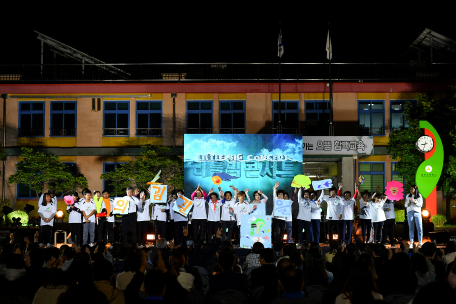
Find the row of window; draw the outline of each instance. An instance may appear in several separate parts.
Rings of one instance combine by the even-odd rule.
[[[371,195],[376,192],[378,186],[382,194],[385,190],[386,183],[385,166],[385,162],[359,162],[359,174],[364,176],[364,182],[360,185],[360,189],[361,193],[368,191]],[[399,175],[396,169],[397,162],[391,162],[391,180],[398,181],[405,185],[405,180],[403,177],[399,177]],[[404,195],[408,193],[407,189],[404,189]]]
[[[130,101],[104,101],[103,116],[103,136],[130,136]],[[50,136],[76,136],[77,120],[77,106],[76,101],[51,101]],[[162,136],[162,101],[138,101],[136,103],[136,136]],[[358,111],[359,131],[360,135],[385,135],[385,116],[384,101],[367,101],[359,100],[358,105]],[[43,101],[20,101],[19,106],[19,136],[44,136],[45,105]],[[219,110],[220,133],[245,133],[246,125],[246,100],[241,101],[220,101]],[[187,101],[187,133],[212,133],[213,125],[213,101]],[[305,102],[306,134],[318,134],[319,130],[328,125],[330,114],[329,100],[311,100]],[[281,102],[281,120],[284,130],[299,130],[299,100],[289,100]],[[390,101],[390,125],[392,131],[409,126],[403,115],[405,101]],[[279,109],[278,101],[273,101],[273,126],[278,121]]]

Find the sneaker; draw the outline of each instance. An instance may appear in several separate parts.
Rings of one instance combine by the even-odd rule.
[[[409,246],[409,249],[413,249],[413,242],[411,242]]]
[[[422,241],[421,243],[420,241],[418,246],[421,248],[423,244]]]
[[[95,245],[92,243],[91,242],[89,246],[92,247]]]

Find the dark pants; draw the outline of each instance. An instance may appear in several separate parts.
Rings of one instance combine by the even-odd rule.
[[[371,224],[371,219],[360,219],[360,221],[361,225],[363,242],[369,242],[371,230],[372,222]],[[366,236],[367,234],[367,238]]]
[[[342,220],[342,225],[341,229],[342,235],[342,241],[343,241],[347,244],[348,244],[351,242],[353,225],[354,220]]]
[[[174,220],[170,220],[170,221],[166,223],[166,231],[167,231],[165,236],[163,236],[164,238],[169,239],[173,239],[175,234],[174,231]]]
[[[210,244],[212,243],[212,235],[216,235],[217,231],[220,226],[220,223],[218,222],[212,221],[208,221],[207,224],[208,228],[207,237],[207,243]],[[223,236],[223,231],[222,234]]]
[[[383,220],[382,222],[374,222],[373,225],[373,242],[381,242],[382,240],[382,229],[384,224]]]
[[[390,244],[394,246],[395,244],[394,233],[395,219],[387,219],[384,223],[383,231],[383,235],[382,239],[384,241],[381,243],[386,244],[387,238],[388,236],[389,238]]]
[[[240,245],[240,226],[237,225],[237,221],[234,226],[234,235],[235,243],[233,244]]]
[[[81,242],[81,223],[70,223],[70,230],[72,243],[77,245],[80,246]]]
[[[198,238],[204,241],[205,239],[206,226],[207,220],[205,219],[192,219],[193,241],[194,240],[196,240]],[[199,234],[198,232],[199,230]]]
[[[285,230],[285,220],[274,219],[273,221],[274,223],[274,236],[275,242],[283,242],[283,237]]]
[[[302,244],[302,238],[303,234],[302,230],[304,229],[305,230],[306,238],[306,242],[309,243],[313,242],[313,236],[312,225],[310,221],[300,220],[298,220],[298,232],[299,244]]]
[[[233,230],[235,223],[235,221],[221,221],[222,235],[222,241],[225,241],[226,235],[226,230],[228,227],[228,240],[231,244],[233,235]]]
[[[180,221],[176,222],[175,220],[174,225],[175,231],[174,244],[176,245],[180,245],[183,237],[183,227],[185,227],[189,224],[188,223],[187,221]]]
[[[105,218],[98,218],[98,223],[96,227],[97,238],[97,242],[99,242],[104,241],[106,244],[107,232],[107,219]]]
[[[44,225],[40,226],[40,243],[49,244],[47,243],[51,244],[52,242],[52,234],[53,226],[47,225]]]
[[[139,244],[144,245],[146,244],[146,238],[149,221],[139,221],[137,222],[138,232],[138,240]]]
[[[333,240],[333,230],[330,230],[335,227],[334,231],[338,236],[338,241],[341,242],[340,223],[342,221],[336,220],[328,220],[327,225],[327,230],[326,232],[329,237],[328,242]]]
[[[106,226],[107,226],[108,240],[112,245],[115,241],[114,232],[114,222],[107,222]]]
[[[127,215],[123,215],[122,218],[122,238],[124,243],[128,243],[128,232],[130,229],[132,236],[132,243],[136,245],[137,239],[137,215],[135,211],[134,213],[130,213]]]
[[[159,234],[161,238],[165,238],[166,240],[167,222],[165,221],[154,220],[154,228],[155,240],[159,240]]]
[[[320,241],[320,224],[321,220],[317,219],[312,219],[311,222],[311,228],[313,235],[313,241],[319,243]]]

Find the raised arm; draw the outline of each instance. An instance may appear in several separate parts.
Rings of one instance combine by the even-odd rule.
[[[300,188],[299,189],[297,194],[298,198],[298,204],[301,204],[305,202],[303,202],[302,193],[302,187]]]

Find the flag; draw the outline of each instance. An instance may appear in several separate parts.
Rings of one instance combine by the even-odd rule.
[[[330,60],[332,59],[332,47],[329,33],[329,29],[328,32],[326,45],[327,59]]]
[[[284,48],[282,39],[282,35],[281,30],[280,30],[278,38],[278,57],[280,57],[281,58],[284,52]]]

